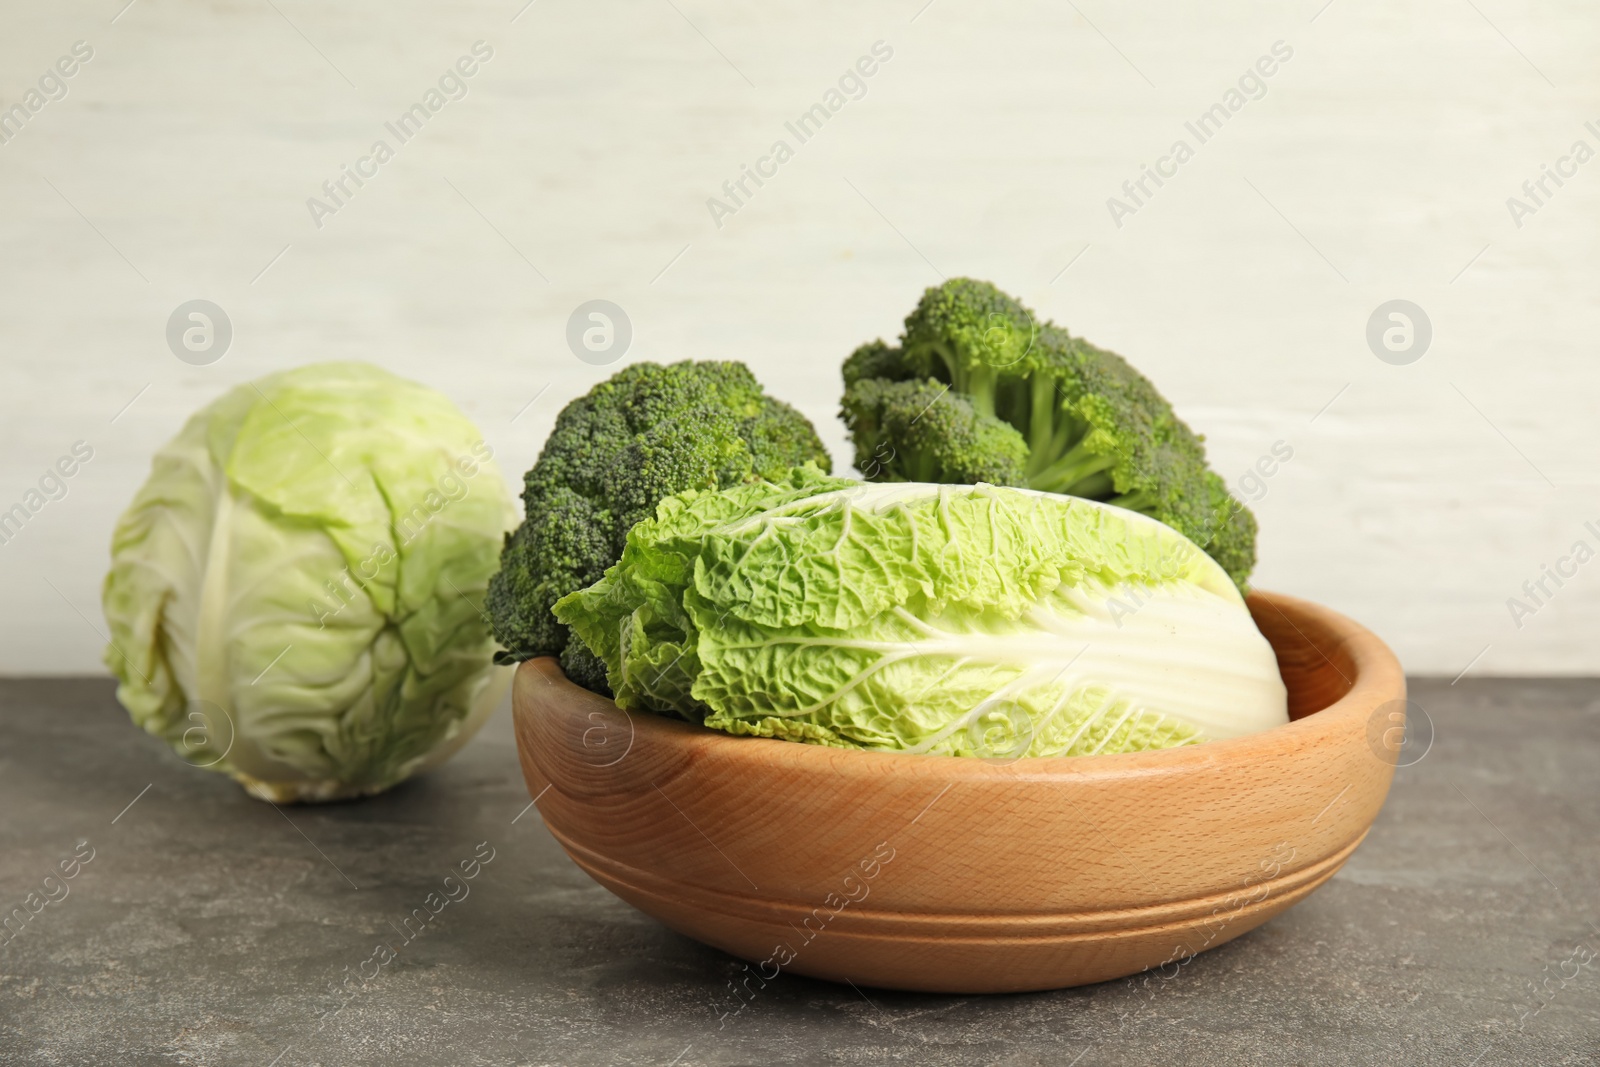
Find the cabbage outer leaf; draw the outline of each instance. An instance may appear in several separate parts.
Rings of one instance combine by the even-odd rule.
[[[853,482],[797,472],[788,484],[764,483],[671,498],[631,532],[624,555],[601,581],[558,602],[554,610],[605,662],[619,706],[669,712],[723,731],[839,746],[992,757],[1083,755],[1169,747],[1248,734],[1287,722],[1286,695],[1274,655],[1225,572],[1198,547],[1169,527],[1138,513],[1084,499],[998,487]]]
[[[155,458],[150,476],[116,527],[102,602],[112,634],[105,661],[119,679],[118,697],[140,727],[167,740],[187,761],[232,773],[256,793],[274,799],[321,799],[379,791],[406,777],[482,718],[503,686],[491,664],[493,642],[479,605],[514,513],[504,482],[473,425],[442,394],[363,364],[320,364],[297,369],[236,388],[196,414]],[[465,457],[478,468],[470,477],[456,465]]]

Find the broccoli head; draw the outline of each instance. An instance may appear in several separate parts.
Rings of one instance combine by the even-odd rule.
[[[1119,356],[1073,336],[1052,322],[1040,323],[1029,309],[986,282],[957,278],[928,290],[908,318],[898,348],[879,341],[858,348],[844,364],[843,416],[855,447],[857,468],[869,479],[1012,485],[1095,499],[1145,513],[1171,526],[1204,548],[1243,589],[1255,560],[1256,519],[1207,465],[1202,437],[1190,430],[1151,383]]]
[[[857,450],[857,467],[868,480],[890,479],[940,483],[1022,485],[1029,451],[1024,437],[1006,422],[979,413],[968,398],[954,393],[949,385],[932,379],[897,381],[867,377],[858,381],[847,394],[845,418]]]
[[[504,542],[500,571],[490,580],[487,603],[497,640],[504,646],[499,662],[512,662],[543,655],[557,656],[570,679],[592,690],[608,694],[604,665],[550,613],[552,604],[566,594],[593,584],[620,556],[630,527],[652,515],[661,499],[689,489],[714,489],[783,473],[809,463],[830,471],[830,460],[810,422],[790,405],[766,396],[749,369],[739,362],[683,362],[667,365],[633,363],[562,410],[535,466],[527,472],[522,496],[526,519]]]

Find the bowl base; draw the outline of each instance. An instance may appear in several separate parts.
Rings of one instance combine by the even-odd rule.
[[[951,994],[1019,993],[1065,988],[1122,978],[1155,968],[1170,979],[1192,956],[1230,941],[1275,917],[1330,879],[1366,837],[1366,831],[1330,856],[1309,866],[1223,894],[1138,908],[1063,915],[957,915],[896,912],[854,907],[806,909],[748,895],[710,891],[613,862],[550,830],[575,864],[612,893],[675,931],[755,964],[760,978],[770,981],[785,971],[837,982],[910,991]],[[768,956],[750,958],[750,945],[771,946]]]

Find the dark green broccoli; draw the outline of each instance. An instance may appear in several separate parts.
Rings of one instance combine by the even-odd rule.
[[[855,447],[857,468],[869,479],[1012,485],[1100,500],[1145,513],[1175,528],[1203,547],[1243,589],[1255,560],[1256,519],[1207,465],[1202,437],[1190,431],[1150,382],[1119,356],[1085,342],[1052,323],[1038,323],[1032,312],[988,283],[956,278],[927,291],[908,319],[898,348],[879,341],[858,348],[844,364],[843,416]]]
[[[630,527],[652,514],[662,498],[693,488],[713,489],[778,474],[809,462],[830,471],[831,462],[810,422],[791,406],[768,396],[741,362],[681,362],[667,366],[633,363],[562,410],[536,464],[525,476],[523,524],[505,538],[500,571],[490,580],[487,603],[497,639],[505,648],[498,661],[512,662],[543,655],[557,656],[572,681],[608,695],[604,665],[550,613],[552,604],[566,594],[593,584],[620,556]]]
[[[856,416],[850,424],[857,450],[857,467],[868,480],[898,480],[968,484],[983,482],[999,485],[1022,485],[1029,449],[1021,434],[1006,422],[978,413],[969,399],[953,392],[950,386],[932,379],[897,381],[865,377],[852,386],[849,403]]]

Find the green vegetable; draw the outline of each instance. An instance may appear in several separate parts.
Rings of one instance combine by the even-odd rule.
[[[877,341],[859,348],[844,365],[843,415],[855,445],[857,468],[872,481],[990,482],[1094,499],[1149,514],[1203,546],[1243,590],[1255,560],[1256,519],[1207,465],[1203,444],[1148,381],[1120,357],[1077,338],[1053,323],[1037,323],[1032,312],[988,283],[955,278],[927,291],[907,320],[899,348]]]
[[[603,659],[619,706],[667,712],[728,732],[830,745],[958,755],[1057,756],[1162,748],[1248,734],[1286,722],[1286,694],[1272,649],[1257,629],[1237,589],[1219,565],[1170,527],[1134,512],[1083,499],[1007,487],[847,482],[800,470],[784,481],[674,496],[630,532],[622,559],[596,584],[558,600],[554,612]]]
[[[492,666],[493,639],[479,607],[500,540],[515,519],[507,489],[478,430],[443,395],[370,366],[344,363],[307,366],[236,388],[196,413],[154,460],[152,473],[116,526],[102,602],[112,635],[105,660],[120,681],[117,695],[139,726],[165,739],[190,762],[230,773],[256,796],[276,801],[321,800],[379,792],[449,755],[475,731],[503,694],[507,672]]]
[[[787,404],[768,397],[741,362],[683,362],[665,366],[647,362],[630,365],[562,410],[535,466],[526,473],[523,497],[526,519],[505,543],[500,570],[490,583],[488,604],[505,661],[557,655],[568,678],[595,691],[608,694],[604,667],[550,612],[560,597],[596,582],[621,554],[630,527],[653,514],[661,499],[687,489],[708,489],[736,485],[811,462],[827,471],[831,463],[810,422]]]

